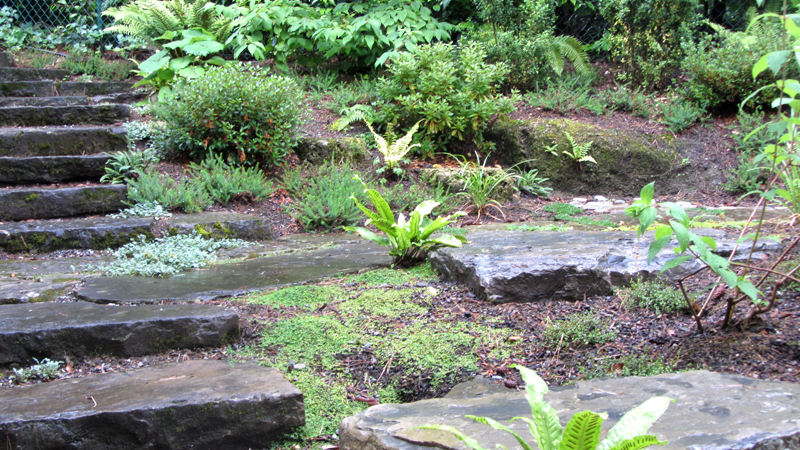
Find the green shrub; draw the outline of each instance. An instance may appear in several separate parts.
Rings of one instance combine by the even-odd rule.
[[[769,168],[763,165],[763,160],[757,163],[753,154],[759,151],[754,151],[745,150],[740,153],[738,157],[738,162],[735,168],[726,171],[726,181],[720,185],[724,190],[734,193],[746,193],[755,191],[760,189],[762,183],[766,181],[769,172]]]
[[[234,198],[239,197],[249,201],[260,201],[271,194],[274,189],[273,184],[266,181],[263,172],[259,169],[252,167],[247,168],[243,167],[235,168],[225,162],[220,155],[212,154],[199,164],[191,163],[190,168],[196,177],[196,182],[201,184],[215,203],[226,205]]]
[[[682,54],[681,43],[691,35],[691,31],[697,22],[698,0],[600,0],[599,5],[600,12],[605,20],[610,24],[604,39],[609,45],[612,56],[623,62],[628,76],[635,85],[641,85],[647,90],[657,87],[667,80],[679,63]]]
[[[156,202],[169,210],[182,210],[189,213],[200,212],[212,204],[211,200],[203,185],[194,180],[175,181],[168,176],[160,174],[154,171],[146,171],[137,180],[129,180],[127,196],[129,200],[135,203]]]
[[[299,202],[290,213],[307,231],[314,231],[318,229],[332,230],[339,227],[353,225],[361,219],[361,212],[351,199],[351,194],[361,200],[365,200],[364,187],[354,177],[358,172],[346,162],[340,165],[327,161],[318,167],[307,171],[305,181],[295,178],[290,190]],[[284,174],[284,183],[288,179]]]
[[[658,314],[663,312],[670,313],[686,310],[687,305],[680,291],[660,281],[635,280],[626,288],[619,288],[615,289],[617,295],[622,301],[622,305],[627,308],[639,308],[652,309]]]
[[[280,163],[296,144],[298,128],[301,122],[301,106],[302,94],[295,83],[287,77],[276,75],[270,76],[267,71],[251,66],[231,64],[223,67],[211,67],[202,77],[187,81],[182,93],[155,110],[156,117],[164,121],[167,132],[161,139],[166,139],[160,146],[197,161],[204,159],[211,153],[220,153],[226,160],[230,159],[250,165],[260,164],[268,167]]]
[[[249,246],[250,243],[236,239],[207,239],[194,232],[190,235],[178,235],[161,238],[147,243],[145,236],[140,235],[138,241],[128,243],[114,252],[115,261],[104,267],[97,268],[107,276],[116,276],[135,275],[157,277],[172,275],[188,269],[204,267],[208,262],[216,258],[215,253],[219,248],[233,248]]]
[[[573,314],[565,320],[560,320],[553,322],[548,320],[542,337],[549,347],[554,347],[559,345],[566,346],[583,346],[604,344],[615,339],[617,334],[613,329],[609,329],[609,324],[597,316],[595,312],[591,311]]]
[[[737,105],[756,90],[775,81],[775,77],[768,73],[762,73],[754,80],[752,73],[753,64],[763,55],[781,49],[782,45],[781,33],[779,28],[759,23],[760,26],[752,27],[750,33],[730,31],[720,27],[715,27],[719,34],[705,36],[697,42],[688,41],[684,43],[684,52],[686,56],[681,64],[681,69],[685,72],[687,80],[683,85],[684,95],[688,100],[706,108],[712,108],[723,105]],[[772,97],[771,93],[758,97],[761,104],[771,101]]]
[[[454,139],[458,141],[474,141],[479,145],[483,145],[483,132],[494,115],[504,116],[513,111],[516,98],[499,95],[498,90],[509,69],[505,64],[488,64],[484,62],[485,53],[475,42],[458,48],[452,45],[439,43],[427,46],[420,46],[416,54],[403,53],[394,58],[388,75],[379,82],[378,92],[380,109],[375,121],[385,124],[396,121],[406,129],[422,119],[423,142],[427,141],[434,148],[442,149]]]
[[[646,95],[643,91],[638,89],[632,90],[626,85],[617,85],[612,89],[607,89],[599,93],[599,99],[604,108],[610,111],[621,111],[628,112],[636,116],[648,119],[651,115],[649,102],[650,96]]]

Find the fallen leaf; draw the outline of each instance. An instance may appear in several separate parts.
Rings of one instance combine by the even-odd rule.
[[[521,336],[511,336],[508,338],[509,342],[517,342],[523,339],[522,338]]]

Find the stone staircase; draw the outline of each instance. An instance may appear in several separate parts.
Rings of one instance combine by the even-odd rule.
[[[233,365],[220,360],[198,360],[159,365],[120,373],[108,373],[0,389],[0,433],[7,447],[17,450],[51,448],[133,449],[144,448],[225,448],[238,449],[263,448],[305,422],[303,395],[276,371],[250,363]],[[13,68],[7,55],[0,52],[0,251],[22,253],[74,249],[101,249],[118,247],[141,235],[153,236],[153,218],[82,217],[114,213],[125,206],[126,186],[98,184],[108,157],[102,154],[126,149],[125,129],[119,125],[130,117],[129,103],[138,97],[127,92],[131,83],[79,83],[58,81],[68,74],[63,71]],[[77,361],[98,356],[127,358],[183,349],[224,346],[238,339],[239,317],[236,311],[199,303],[125,306],[50,301],[82,280],[57,259],[39,260],[34,256],[0,261],[0,314],[0,367],[33,365],[33,358]],[[188,233],[196,230],[252,240],[272,239],[271,226],[260,217],[221,213],[176,215],[160,224],[162,233]],[[31,268],[29,273],[20,272],[19,265]]]

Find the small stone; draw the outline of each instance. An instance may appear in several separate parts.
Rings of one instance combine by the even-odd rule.
[[[417,288],[418,287],[426,287],[430,286],[430,284],[426,282],[422,281],[420,281],[416,283]]]
[[[425,289],[425,293],[430,296],[435,296],[439,295],[439,290],[433,287],[430,287],[430,286]]]
[[[625,201],[621,200],[615,200],[612,202],[616,205],[626,204],[625,203]]]
[[[300,364],[295,364],[293,365],[293,369],[298,370],[302,370],[306,368],[307,366],[307,365],[303,363],[298,363]]]
[[[583,204],[587,202],[588,200],[589,199],[578,197],[575,198],[574,197],[571,203],[576,203]]]
[[[608,199],[605,197],[600,195],[596,195],[593,197],[596,201],[601,202],[606,202]]]

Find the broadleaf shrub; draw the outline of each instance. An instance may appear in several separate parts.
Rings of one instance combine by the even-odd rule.
[[[302,93],[295,82],[288,77],[270,74],[265,70],[250,66],[232,64],[222,67],[213,67],[207,70],[204,76],[187,82],[181,93],[155,110],[156,117],[165,122],[165,133],[160,147],[174,150],[177,155],[187,157],[195,161],[203,160],[212,152],[221,154],[225,159],[232,159],[242,164],[271,166],[282,162],[296,144],[301,120],[301,107]]]

